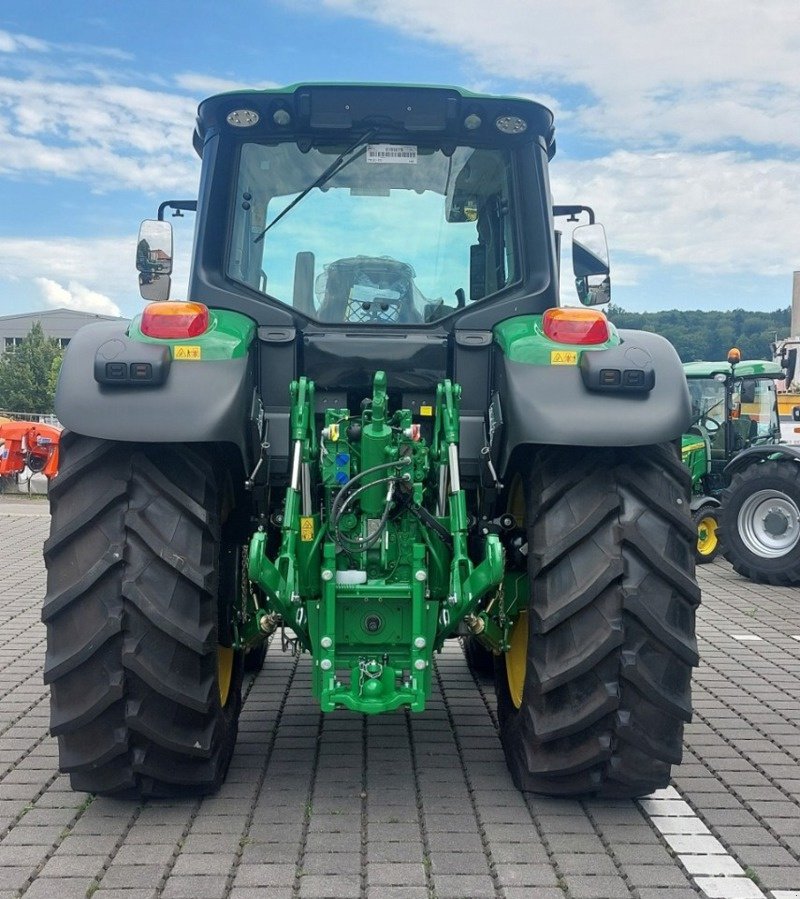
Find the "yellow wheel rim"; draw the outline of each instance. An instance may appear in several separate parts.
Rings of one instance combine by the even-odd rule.
[[[223,708],[226,705],[229,695],[232,677],[234,656],[234,650],[230,647],[218,646],[217,659],[217,668],[218,684],[220,699],[220,703]]]
[[[527,663],[528,633],[528,611],[521,611],[512,629],[510,640],[510,648],[505,654],[506,670],[509,692],[513,703],[516,708],[521,708]]]
[[[524,527],[525,523],[525,501],[522,477],[515,473],[509,491],[507,507],[507,512],[513,516],[518,527]]]
[[[707,516],[699,520],[697,527],[697,550],[700,555],[705,556],[712,554],[716,548],[718,540],[716,535],[717,525],[716,519],[712,516]]]
[[[510,639],[510,648],[505,654],[505,661],[508,689],[515,708],[521,708],[527,664],[528,632],[528,610],[522,610],[512,628]],[[525,527],[526,514],[523,478],[517,473],[511,483],[508,496],[507,510],[514,518],[518,527]]]

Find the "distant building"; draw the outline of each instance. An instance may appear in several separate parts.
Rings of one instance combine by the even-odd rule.
[[[88,323],[105,320],[116,320],[114,316],[94,314],[63,308],[23,313],[5,316],[0,316],[0,354],[11,350],[22,342],[36,322],[40,322],[45,336],[57,339],[62,347],[66,346],[79,328]]]

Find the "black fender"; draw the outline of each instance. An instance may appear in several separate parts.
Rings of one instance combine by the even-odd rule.
[[[167,346],[131,340],[127,335],[128,321],[92,323],[78,330],[65,351],[55,398],[55,413],[62,425],[70,430],[87,436],[117,441],[157,443],[206,442],[234,444],[239,450],[245,471],[251,470],[254,452],[252,417],[255,384],[250,353],[240,358],[207,361],[171,361]],[[106,360],[125,360],[129,367],[138,362],[150,363],[154,379],[140,382],[101,383],[98,379]]]
[[[725,467],[724,474],[729,477],[751,464],[755,462],[761,462],[768,458],[779,456],[788,461],[800,462],[800,446],[775,444],[767,444],[762,446],[755,446],[741,452]]]
[[[583,351],[580,365],[535,365],[513,361],[500,352],[496,354],[496,392],[492,399],[489,425],[492,455],[501,473],[505,472],[514,451],[525,445],[537,444],[596,447],[649,445],[677,440],[691,424],[690,396],[680,358],[672,345],[661,336],[648,332],[620,330],[621,345],[607,349]],[[606,369],[642,371],[640,388],[605,387],[600,384],[599,373]]]
[[[690,503],[690,511],[693,513],[704,506],[709,505],[716,507],[720,507],[721,505],[720,501],[713,497],[706,495],[701,495],[699,496],[693,496]]]

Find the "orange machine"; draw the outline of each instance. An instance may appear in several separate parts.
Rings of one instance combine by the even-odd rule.
[[[17,421],[8,421],[0,424],[0,477],[12,475],[23,471],[26,466],[34,473],[42,472],[50,479],[56,474],[58,469],[60,429],[53,426],[37,423]]]

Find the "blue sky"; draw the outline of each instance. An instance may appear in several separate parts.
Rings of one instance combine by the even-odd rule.
[[[541,100],[556,112],[558,152],[551,168],[555,202],[591,204],[606,227],[611,253],[614,302],[630,310],[742,308],[772,310],[790,305],[792,271],[800,266],[800,24],[797,0],[663,0],[659,4],[636,0],[442,0],[333,0],[137,1],[80,0],[73,4],[29,0],[0,8],[0,315],[61,306],[130,316],[141,308],[133,262],[139,220],[153,216],[161,199],[194,196],[200,166],[190,144],[196,104],[207,95],[239,86],[271,86],[303,81],[394,81],[453,84],[481,91],[519,94]],[[176,223],[176,297],[184,293],[192,234],[191,216]]]

